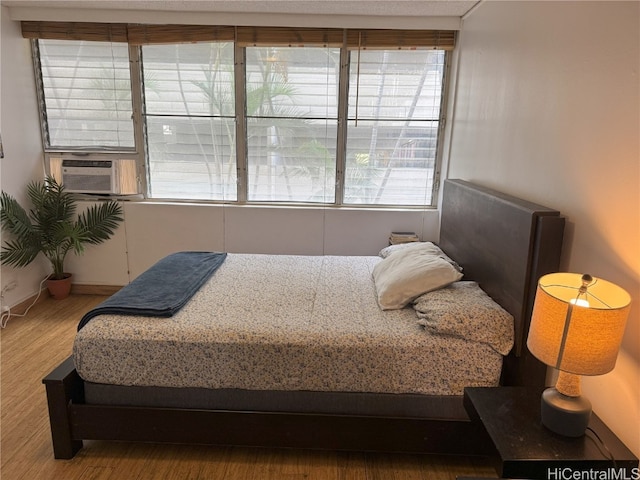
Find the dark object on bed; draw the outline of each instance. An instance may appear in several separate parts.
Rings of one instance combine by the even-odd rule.
[[[83,316],[78,326],[78,331],[94,317],[103,314],[127,314],[143,316],[164,317],[170,317],[182,308],[219,267],[224,262],[227,253],[197,252],[189,251],[175,253],[163,258],[129,284]]]
[[[379,394],[362,394],[349,399],[342,399],[340,393],[331,394],[332,399],[344,400],[350,407],[318,411],[279,411],[275,409],[249,407],[229,409],[108,405],[89,403],[85,400],[85,384],[76,371],[70,357],[45,378],[55,458],[72,458],[80,448],[84,439],[277,447],[420,453],[483,454],[486,447],[462,408],[462,396],[417,398],[412,395],[394,397],[400,407],[396,410],[363,411],[351,408],[359,403],[385,402]],[[537,279],[544,274],[558,269],[564,224],[559,212],[459,180],[445,180],[440,243],[444,251],[465,267],[465,280],[474,280],[516,319],[516,345],[505,361],[502,378],[503,385],[544,385],[544,366],[527,354],[525,342]]]

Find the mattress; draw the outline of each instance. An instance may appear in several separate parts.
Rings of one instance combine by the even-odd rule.
[[[503,357],[485,343],[431,333],[419,323],[412,307],[382,312],[377,303],[372,271],[380,257],[305,256],[230,254],[212,277],[176,315],[167,318],[102,315],[94,318],[77,333],[73,353],[77,372],[87,382],[123,386],[290,391],[399,393],[437,395],[461,395],[465,386],[494,386],[498,384]]]

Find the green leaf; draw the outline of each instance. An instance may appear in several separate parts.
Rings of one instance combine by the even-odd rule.
[[[15,240],[13,241],[6,241],[0,254],[0,259],[1,263],[17,267],[24,267],[31,263],[37,256],[41,250],[39,245],[24,243]]]
[[[86,235],[86,242],[92,244],[99,244],[110,238],[113,234],[119,223],[123,221],[123,211],[121,205],[116,202],[112,201],[98,205],[94,205],[81,214],[79,218],[78,223]]]
[[[27,213],[18,203],[17,200],[3,191],[0,196],[0,221],[3,229],[16,236],[26,236],[34,233],[34,228]]]
[[[76,216],[77,199],[52,177],[48,175],[43,182],[32,182],[27,185],[27,196],[32,206],[28,211],[19,204],[17,200],[3,191],[0,196],[0,220],[3,229],[12,235],[12,239],[4,243],[0,252],[0,263],[22,268],[30,263],[42,252],[50,260],[55,275],[59,278],[64,272],[64,260],[69,251],[73,250],[78,254],[83,253],[85,244],[99,244],[110,238],[123,220],[123,210],[119,203],[112,201],[93,206],[80,216]]]

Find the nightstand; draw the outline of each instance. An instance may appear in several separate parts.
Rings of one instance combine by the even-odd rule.
[[[574,438],[558,435],[542,426],[540,418],[540,401],[542,390],[514,387],[478,388],[464,389],[464,406],[471,419],[486,433],[488,443],[493,446],[492,453],[496,460],[496,469],[499,476],[509,478],[543,479],[586,478],[611,478],[632,479],[639,478],[638,460],[633,454],[606,426],[596,415],[592,414],[589,427],[595,431],[606,447],[602,445],[593,432],[587,431],[585,436]],[[609,472],[607,477],[598,476],[597,472]]]

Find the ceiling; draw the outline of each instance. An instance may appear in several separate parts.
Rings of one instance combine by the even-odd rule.
[[[411,17],[461,17],[477,4],[480,0],[318,0],[314,1],[302,0],[132,0],[128,1],[110,0],[2,0],[2,5],[13,9],[22,8],[31,10],[44,9],[68,9],[129,10],[155,12],[191,12],[250,13],[324,15]]]

